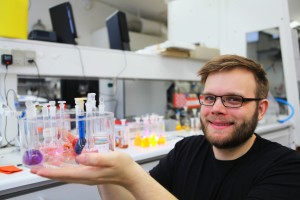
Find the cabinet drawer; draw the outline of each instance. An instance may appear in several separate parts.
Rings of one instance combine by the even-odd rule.
[[[81,200],[85,199],[92,200],[99,200],[100,198],[97,187],[95,186],[91,186],[76,184],[67,184],[63,185],[47,189],[35,192],[20,196],[8,199],[6,200],[55,200],[64,199]]]

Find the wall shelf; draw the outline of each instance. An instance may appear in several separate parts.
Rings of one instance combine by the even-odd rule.
[[[36,51],[36,62],[41,76],[60,77],[83,77],[83,73],[88,78],[113,78],[136,79],[165,80],[173,80],[198,81],[197,72],[203,64],[203,62],[198,60],[177,58],[158,56],[160,55],[144,55],[133,52],[97,48],[93,47],[77,46],[72,45],[38,41],[12,39],[0,38],[0,52],[9,54],[12,49]],[[7,74],[28,75],[37,75],[37,69],[33,66],[15,66],[13,67],[9,67]],[[5,67],[0,67],[0,74],[5,72]]]

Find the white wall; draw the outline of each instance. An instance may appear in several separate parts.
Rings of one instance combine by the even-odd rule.
[[[179,0],[169,2],[169,14],[168,18],[169,22],[169,38],[173,40],[182,40],[184,37],[186,42],[193,42],[198,41],[207,45],[207,46],[220,48],[221,54],[233,54],[246,55],[246,33],[270,28],[279,27],[281,42],[282,55],[284,70],[284,76],[288,101],[295,107],[295,113],[293,120],[295,127],[295,131],[297,138],[297,145],[300,145],[300,125],[299,127],[300,115],[298,87],[296,73],[296,62],[295,58],[298,57],[293,50],[293,45],[292,32],[289,26],[290,18],[289,12],[299,12],[299,9],[293,8],[300,8],[300,1],[292,0],[214,0],[210,1],[200,0]]]
[[[220,45],[220,28],[220,15],[219,0],[212,0],[208,1],[202,0],[177,0],[173,1],[169,1],[168,6],[168,36],[169,40],[181,41],[185,42],[200,43],[208,47],[213,47],[218,48]]]
[[[300,4],[299,0],[288,0],[290,15],[290,19],[292,20],[296,20],[300,22]]]

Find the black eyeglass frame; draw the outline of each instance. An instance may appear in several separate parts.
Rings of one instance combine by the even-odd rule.
[[[229,108],[238,108],[242,107],[244,102],[255,101],[260,101],[264,99],[265,98],[245,98],[239,95],[225,95],[221,96],[206,94],[200,94],[198,97],[198,98],[200,105],[211,106],[213,106],[215,103],[218,97],[220,97],[221,99],[221,101],[224,106],[224,107]],[[223,103],[227,102],[223,99],[223,97],[240,97],[242,99],[241,104],[242,105],[236,106],[227,106]],[[213,96],[215,99],[213,103],[208,105],[209,104],[203,104],[200,99],[200,96]]]

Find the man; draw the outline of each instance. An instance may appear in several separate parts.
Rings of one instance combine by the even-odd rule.
[[[254,133],[258,121],[262,119],[268,107],[267,97],[269,88],[269,84],[262,66],[249,59],[234,55],[224,55],[213,59],[205,64],[199,72],[205,90],[199,97],[201,105],[200,119],[204,136],[194,136],[185,138],[176,144],[174,149],[150,172],[150,176],[127,155],[116,152],[105,154],[87,154],[77,157],[78,162],[86,166],[70,169],[60,169],[52,170],[48,169],[32,170],[32,172],[42,176],[62,181],[98,185],[103,199],[173,199],[177,198],[181,200],[204,199],[222,200],[249,199],[300,199],[300,155],[295,151],[264,139]]]

